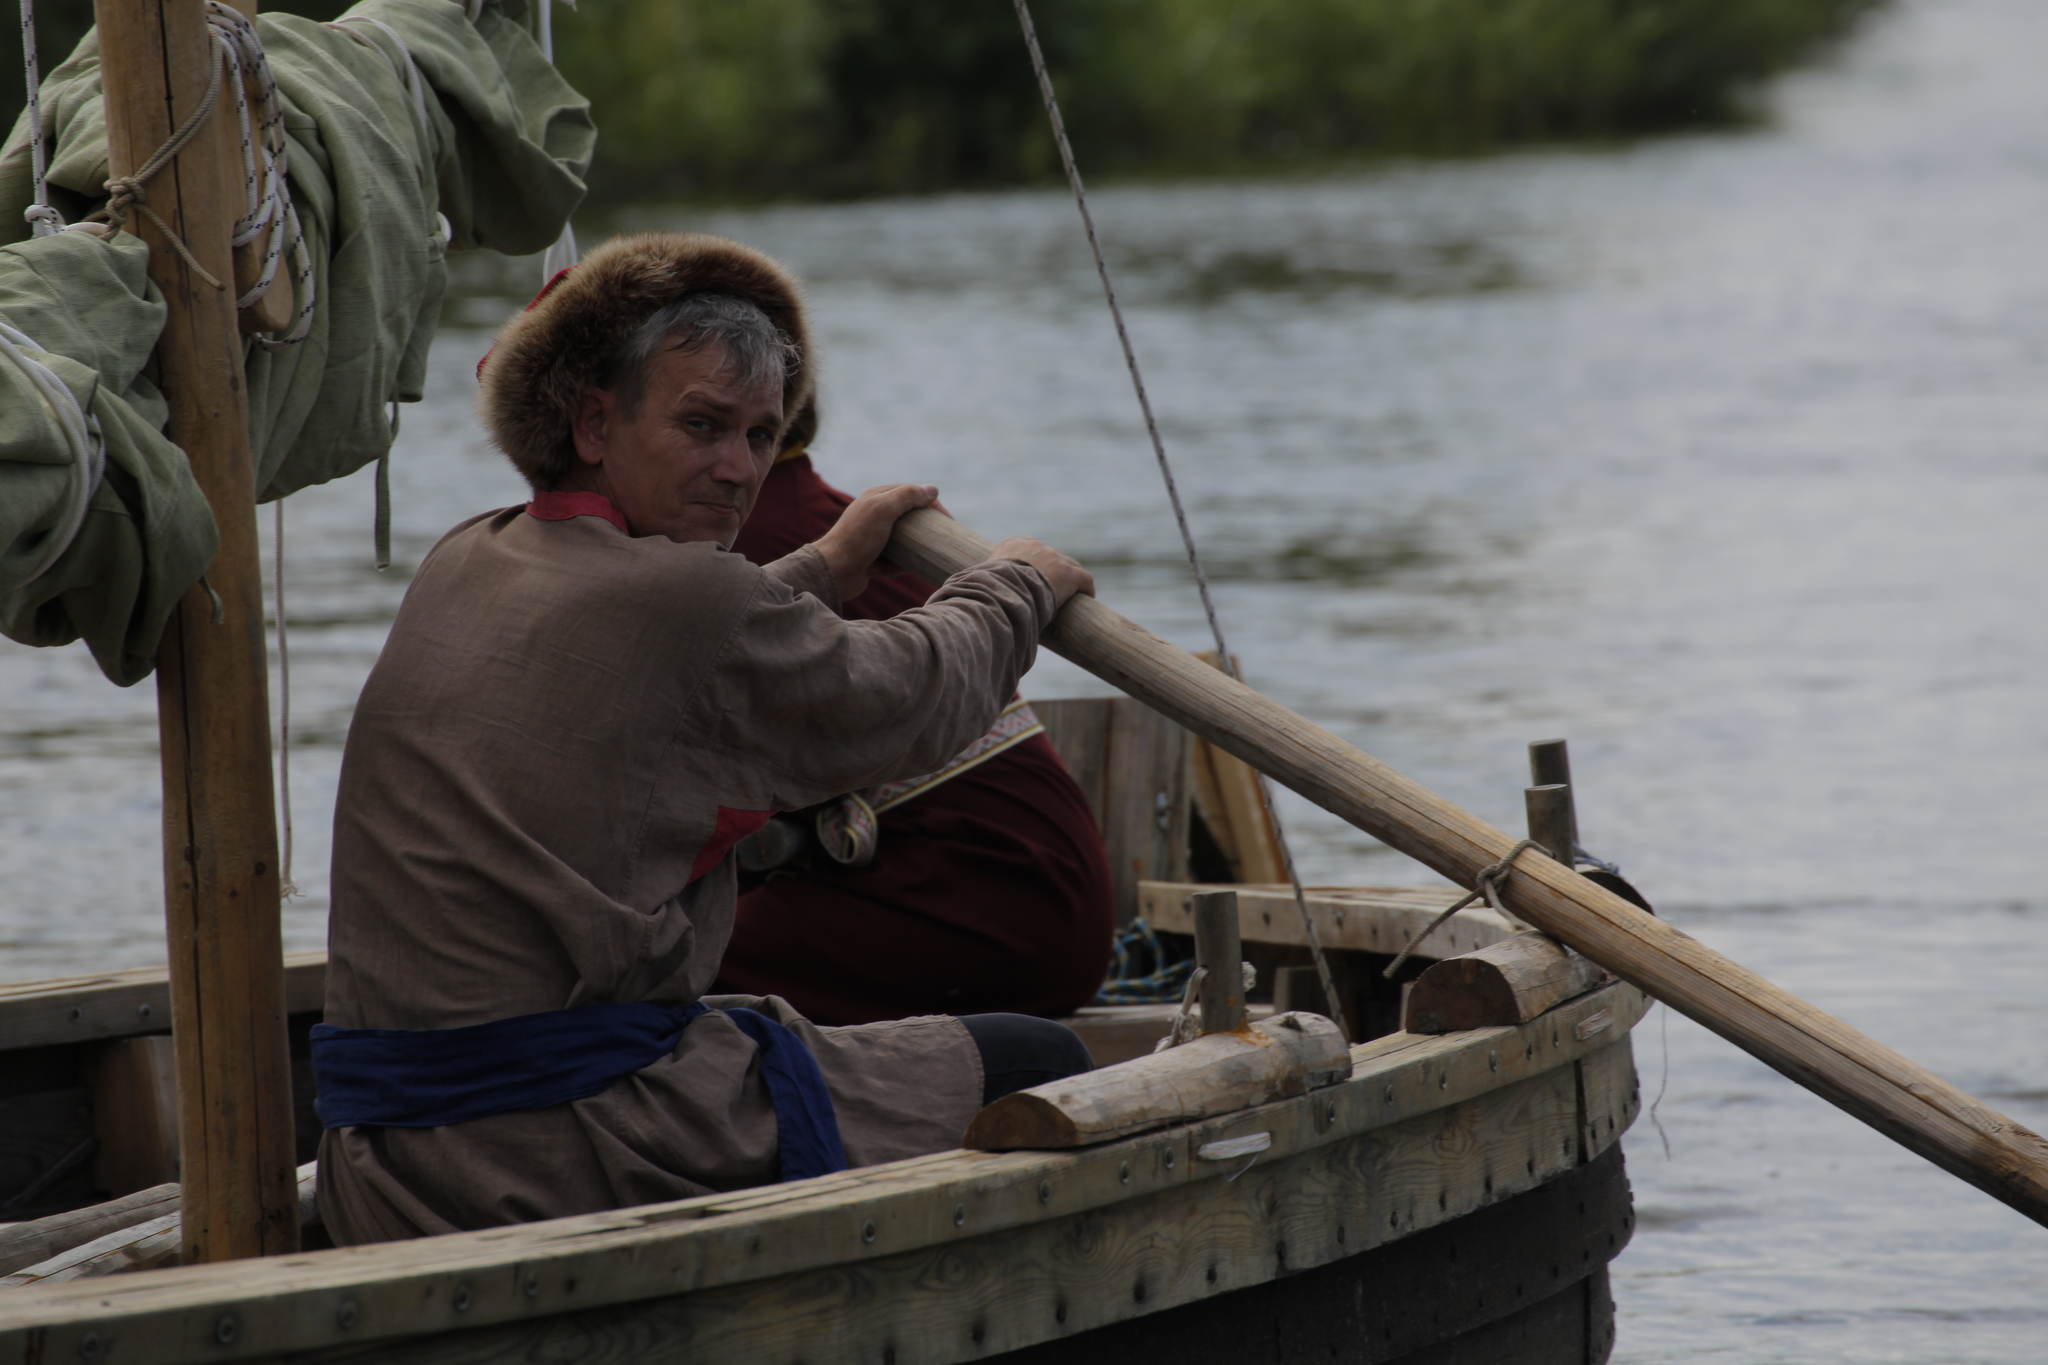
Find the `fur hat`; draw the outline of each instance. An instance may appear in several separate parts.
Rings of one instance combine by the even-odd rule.
[[[478,370],[480,412],[492,439],[537,491],[554,487],[575,459],[570,423],[585,393],[596,387],[600,369],[642,322],[684,294],[707,292],[736,296],[756,304],[796,346],[798,359],[784,387],[784,411],[794,418],[811,396],[814,380],[809,331],[798,283],[783,267],[765,255],[727,239],[704,234],[646,233],[615,237],[589,253],[580,264],[556,276],[527,309],[504,323]]]

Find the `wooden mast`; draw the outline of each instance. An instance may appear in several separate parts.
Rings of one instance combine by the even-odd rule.
[[[156,351],[156,377],[170,405],[168,436],[185,451],[219,529],[220,545],[203,584],[188,592],[166,627],[157,655],[164,803],[165,884],[172,1010],[178,1064],[184,1259],[187,1263],[291,1252],[298,1242],[290,1072],[285,1029],[278,867],[263,610],[254,501],[254,469],[235,298],[195,275],[145,214],[126,224],[152,245],[150,274],[165,296],[169,313]],[[216,59],[201,0],[96,0],[111,174],[123,177],[142,165],[204,100]],[[147,202],[217,280],[233,281],[230,240],[242,185],[232,92],[226,90],[204,129],[146,188]]]
[[[1909,1149],[2048,1226],[2048,1141],[1903,1057],[1705,946],[1558,862],[1529,850],[1511,863],[1503,903],[1516,915],[1694,1019]],[[1479,873],[1511,852],[1516,841],[1355,748],[1089,598],[1075,597],[1044,634],[1045,644],[1325,808],[1462,885],[1475,886]],[[937,582],[987,557],[993,543],[938,513],[921,509],[900,520],[887,553],[892,562]]]

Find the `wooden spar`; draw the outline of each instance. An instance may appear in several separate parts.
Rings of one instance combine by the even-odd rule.
[[[297,1249],[297,1210],[262,597],[254,503],[254,472],[235,298],[194,275],[144,214],[127,221],[152,246],[150,274],[166,296],[167,319],[157,347],[158,381],[169,403],[168,436],[185,451],[221,538],[205,582],[188,592],[165,628],[156,658],[163,774],[166,905],[173,1024],[177,1042],[184,1202],[182,1257],[188,1263],[288,1252]],[[203,100],[216,62],[201,0],[96,0],[111,172],[122,177],[141,167]],[[230,240],[242,178],[232,100],[225,91],[214,116],[180,155],[146,184],[147,202],[217,280],[233,280]],[[208,585],[221,599],[218,625]]]
[[[2048,1224],[2048,1142],[1927,1071],[1551,859],[1525,852],[1511,867],[1504,902],[1511,912],[1704,1025],[1904,1146],[2043,1224]],[[1143,701],[1347,821],[1467,888],[1517,842],[1373,758],[1085,596],[1070,601],[1044,635],[1045,646]],[[887,553],[891,561],[937,582],[985,558],[993,543],[938,513],[918,510],[900,521]]]

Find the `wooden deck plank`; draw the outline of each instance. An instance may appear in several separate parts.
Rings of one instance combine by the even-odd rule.
[[[170,1031],[168,967],[156,967],[0,986],[0,1037],[9,1051],[40,1046],[94,1041]],[[286,1006],[289,1013],[317,1011],[323,1006],[326,957],[325,951],[286,954]]]
[[[1324,947],[1332,951],[1358,951],[1392,956],[1461,894],[1457,888],[1430,889],[1305,887],[1305,897]],[[1229,889],[1239,896],[1241,938],[1247,942],[1306,946],[1307,938],[1290,888],[1283,885],[1231,886],[1144,880],[1138,887],[1139,913],[1156,929],[1192,934],[1194,925],[1185,903],[1189,894]],[[1486,947],[1525,931],[1526,927],[1481,905],[1461,911],[1427,939],[1415,955],[1427,959],[1445,958]]]
[[[1071,1152],[948,1153],[789,1186],[387,1245],[284,1257],[226,1267],[187,1267],[78,1285],[27,1286],[0,1296],[0,1363],[74,1359],[90,1334],[96,1349],[118,1339],[122,1365],[170,1365],[219,1359],[220,1319],[230,1316],[241,1356],[329,1346],[341,1339],[385,1339],[722,1288],[791,1275],[852,1276],[864,1262],[917,1252],[937,1256],[971,1238],[1058,1222],[1107,1218],[1121,1205],[1167,1189],[1199,1187],[1198,1205],[1220,1188],[1225,1171],[1194,1156],[1208,1142],[1267,1131],[1273,1144],[1259,1165],[1270,1166],[1472,1101],[1516,1082],[1556,1073],[1579,1085],[1571,1063],[1621,1042],[1645,1005],[1635,988],[1617,983],[1523,1026],[1432,1037],[1395,1035],[1353,1048],[1353,1079],[1306,1096],[1172,1130]],[[1588,1039],[1576,1037],[1577,1025],[1603,1011],[1611,1023]],[[1432,1217],[1424,1200],[1399,1212],[1403,1221]]]

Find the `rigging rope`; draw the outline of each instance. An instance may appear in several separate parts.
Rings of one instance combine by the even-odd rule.
[[[65,226],[61,215],[48,202],[46,179],[46,154],[41,123],[39,94],[40,76],[34,17],[34,0],[20,0],[20,7],[26,99],[26,120],[30,135],[33,204],[23,212],[25,220],[31,224],[33,235],[39,237],[54,234]]]
[[[1236,681],[1243,682],[1237,659],[1227,645],[1208,582],[1142,376],[1087,201],[1086,194],[1026,0],[1012,0],[1067,178],[1072,190],[1144,421],[1218,654],[1219,666]],[[1269,784],[1264,773],[1255,771],[1262,802],[1270,821],[1323,989],[1329,1016],[1347,1038],[1351,1036],[1334,977],[1323,948]]]
[[[561,233],[557,240],[543,255],[541,274],[543,283],[554,278],[560,271],[573,267],[578,263],[579,253],[572,225],[565,220]],[[552,29],[552,11],[554,0],[538,0],[537,37],[544,58],[552,65],[554,61],[554,49]],[[566,0],[573,7],[576,0]]]
[[[274,609],[279,667],[279,726],[277,766],[282,838],[280,896],[287,899],[302,894],[293,879],[293,858],[294,842],[289,760],[291,691],[285,592],[285,498],[279,498],[274,504],[274,570],[273,575]]]

